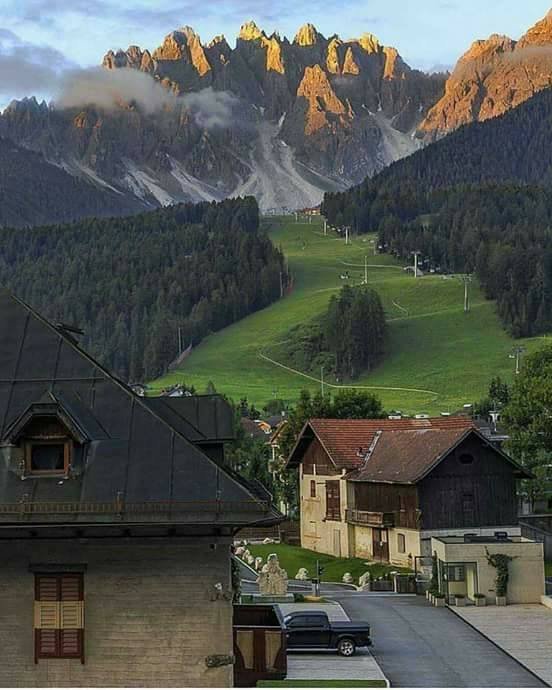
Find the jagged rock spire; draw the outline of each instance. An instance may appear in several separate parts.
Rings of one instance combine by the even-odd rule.
[[[261,30],[254,21],[248,21],[241,26],[238,38],[245,41],[249,41],[256,40],[265,36],[264,31]]]
[[[319,42],[322,37],[313,24],[309,23],[306,23],[299,28],[294,39],[294,43],[300,46],[310,46],[314,45]]]

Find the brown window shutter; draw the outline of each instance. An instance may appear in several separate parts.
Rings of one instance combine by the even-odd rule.
[[[83,654],[83,630],[78,630],[63,629],[59,631],[60,635],[60,656],[66,658],[82,658]]]
[[[65,574],[60,576],[59,575],[60,583],[60,601],[79,601],[83,600],[83,579],[81,574]]]
[[[337,521],[341,520],[340,499],[340,486],[339,481],[326,481],[326,518]]]
[[[59,630],[35,630],[35,661],[39,658],[54,658],[59,656],[60,648],[60,641]]]
[[[84,664],[84,586],[82,573],[68,573],[56,575],[35,575],[35,608],[34,617],[35,639],[35,663],[41,658],[80,658]]]
[[[59,576],[41,575],[37,575],[35,578],[35,600],[40,601],[57,601],[60,599],[59,588]]]

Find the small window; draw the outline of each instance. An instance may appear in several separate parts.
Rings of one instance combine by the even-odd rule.
[[[473,494],[469,493],[464,493],[462,496],[462,511],[465,518],[473,518],[474,510],[475,507]]]
[[[326,481],[326,520],[339,521],[341,520],[340,498],[340,481]]]
[[[401,553],[405,553],[406,551],[405,535],[400,533],[397,535],[398,543],[398,552]]]
[[[34,634],[35,640],[35,664],[42,658],[71,658],[80,659],[84,664],[84,596],[83,575],[79,573],[65,574],[35,574]]]
[[[31,449],[31,471],[60,471],[64,469],[64,462],[65,448],[64,444],[32,444]]]
[[[315,498],[316,496],[316,482],[315,480],[311,480],[310,483],[310,496],[311,498]]]
[[[474,459],[473,455],[466,453],[464,453],[459,456],[459,461],[461,464],[468,465],[473,463]]]
[[[63,475],[67,475],[69,470],[71,451],[71,442],[59,440],[49,441],[35,440],[27,441],[25,445],[26,451],[26,464],[28,474],[49,475],[47,474]]]
[[[446,570],[447,580],[450,582],[465,582],[465,567],[462,565],[449,565]]]

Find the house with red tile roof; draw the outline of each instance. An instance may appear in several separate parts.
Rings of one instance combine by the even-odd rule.
[[[474,534],[482,536],[503,532],[516,536],[520,534],[517,515],[517,481],[531,476],[521,466],[479,432],[470,418],[458,416],[429,419],[311,419],[305,425],[288,460],[288,467],[298,467],[300,480],[301,543],[303,547],[322,553],[345,557],[357,557],[414,568],[417,557],[431,555],[431,538],[436,536]]]

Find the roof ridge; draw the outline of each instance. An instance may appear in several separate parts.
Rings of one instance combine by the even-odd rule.
[[[250,494],[252,498],[257,499],[250,489],[229,472],[229,468],[216,462],[197,445],[191,441],[152,408],[126,384],[95,359],[75,341],[70,338],[61,330],[56,327],[52,322],[7,288],[0,288],[0,295],[6,295],[22,307],[30,314],[52,331],[70,347],[83,357],[99,370],[106,378],[119,387],[133,400],[139,404],[141,408],[145,410],[182,439],[207,462],[226,475],[230,480],[235,482],[240,488]]]

